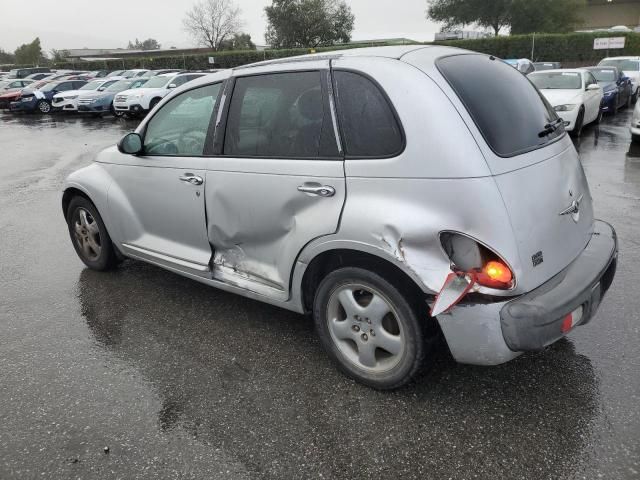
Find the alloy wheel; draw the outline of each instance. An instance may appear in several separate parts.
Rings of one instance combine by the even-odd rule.
[[[342,355],[355,366],[372,373],[379,373],[389,371],[399,364],[405,350],[405,335],[397,313],[391,303],[383,294],[372,287],[358,284],[345,284],[332,291],[327,307],[327,321],[331,338]]]
[[[76,214],[74,224],[75,239],[81,251],[87,260],[92,261],[96,261],[100,256],[102,250],[99,226],[89,211],[83,208],[79,208]]]
[[[44,101],[40,101],[38,104],[38,109],[39,109],[41,113],[49,113],[51,109],[51,107],[48,102]]]

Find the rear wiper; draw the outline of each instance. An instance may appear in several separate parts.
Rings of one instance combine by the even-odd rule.
[[[543,130],[537,135],[541,138],[550,134],[554,132],[559,128],[563,121],[561,118],[559,118],[553,122],[549,123],[544,126],[544,130]]]

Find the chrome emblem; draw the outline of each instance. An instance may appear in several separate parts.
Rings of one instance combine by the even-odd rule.
[[[580,216],[580,205],[583,199],[583,194],[577,200],[573,200],[570,206],[558,214],[562,216],[567,215],[571,215],[574,222],[578,223]],[[570,196],[573,196],[573,192],[570,191]]]

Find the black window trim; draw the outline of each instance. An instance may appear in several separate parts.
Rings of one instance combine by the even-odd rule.
[[[146,122],[143,129],[139,134],[142,140],[143,150],[136,156],[145,157],[164,157],[187,158],[192,157],[199,158],[214,157],[213,150],[212,140],[215,127],[215,121],[221,97],[228,79],[195,86],[181,92],[168,101],[170,101],[186,93],[200,88],[204,88],[220,84],[221,85],[209,122],[207,129],[207,134],[205,138],[205,143],[202,155],[164,154],[149,154],[144,149],[144,143],[146,136],[148,126],[156,115],[161,111],[163,107],[155,112]]]
[[[397,157],[401,155],[405,152],[407,144],[405,130],[395,107],[385,90],[375,78],[363,71],[347,67],[333,67],[333,59],[331,62],[331,76],[333,100],[336,110],[335,115],[342,146],[341,147],[345,160],[388,159]],[[336,84],[334,72],[346,72],[358,75],[372,82],[382,95],[391,111],[400,132],[401,138],[401,148],[396,152],[382,156],[377,155],[367,156],[347,155],[345,147],[345,135],[340,121],[339,106],[335,96]]]
[[[216,128],[214,143],[214,157],[226,158],[249,159],[285,160],[340,161],[344,160],[342,143],[338,143],[338,150],[339,154],[336,156],[312,156],[308,157],[296,156],[274,156],[252,155],[232,155],[224,153],[224,145],[226,134],[227,124],[230,108],[234,93],[237,79],[271,75],[312,72],[317,72],[320,76],[320,81],[323,98],[323,103],[330,108],[330,101],[326,78],[329,74],[329,68],[310,68],[308,69],[299,69],[268,71],[252,73],[234,76],[229,79],[228,93],[225,98],[225,103],[220,120],[219,128]],[[330,111],[332,127],[332,131],[335,132],[335,127],[334,118]]]
[[[446,58],[468,55],[477,55],[492,58],[496,61],[502,61],[494,56],[485,54],[469,52],[460,53],[445,55],[437,58],[434,63],[438,71],[447,84],[451,89],[460,103],[464,106],[465,112],[472,121],[477,130],[483,138],[484,142],[495,155],[501,158],[511,158],[545,148],[565,138],[567,132],[563,128],[563,134],[558,136],[544,144],[539,145],[524,149],[518,150],[507,155],[501,154],[496,151],[488,140],[471,113],[469,108],[463,99],[449,81],[440,68],[439,61]],[[542,101],[550,106],[538,88],[531,82],[526,75],[523,75],[528,82],[535,88]]]

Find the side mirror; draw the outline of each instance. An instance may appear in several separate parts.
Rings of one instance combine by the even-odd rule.
[[[172,83],[170,84],[169,84],[167,88],[170,89],[174,89],[178,86],[176,84]]]
[[[590,84],[586,89],[586,91],[592,91],[599,90],[599,88],[600,88],[598,84]]]
[[[118,149],[121,153],[134,155],[139,154],[142,150],[142,139],[139,134],[132,132],[126,135],[119,141],[117,145]]]
[[[99,86],[98,91],[104,91],[105,89],[105,87],[100,87]]]

